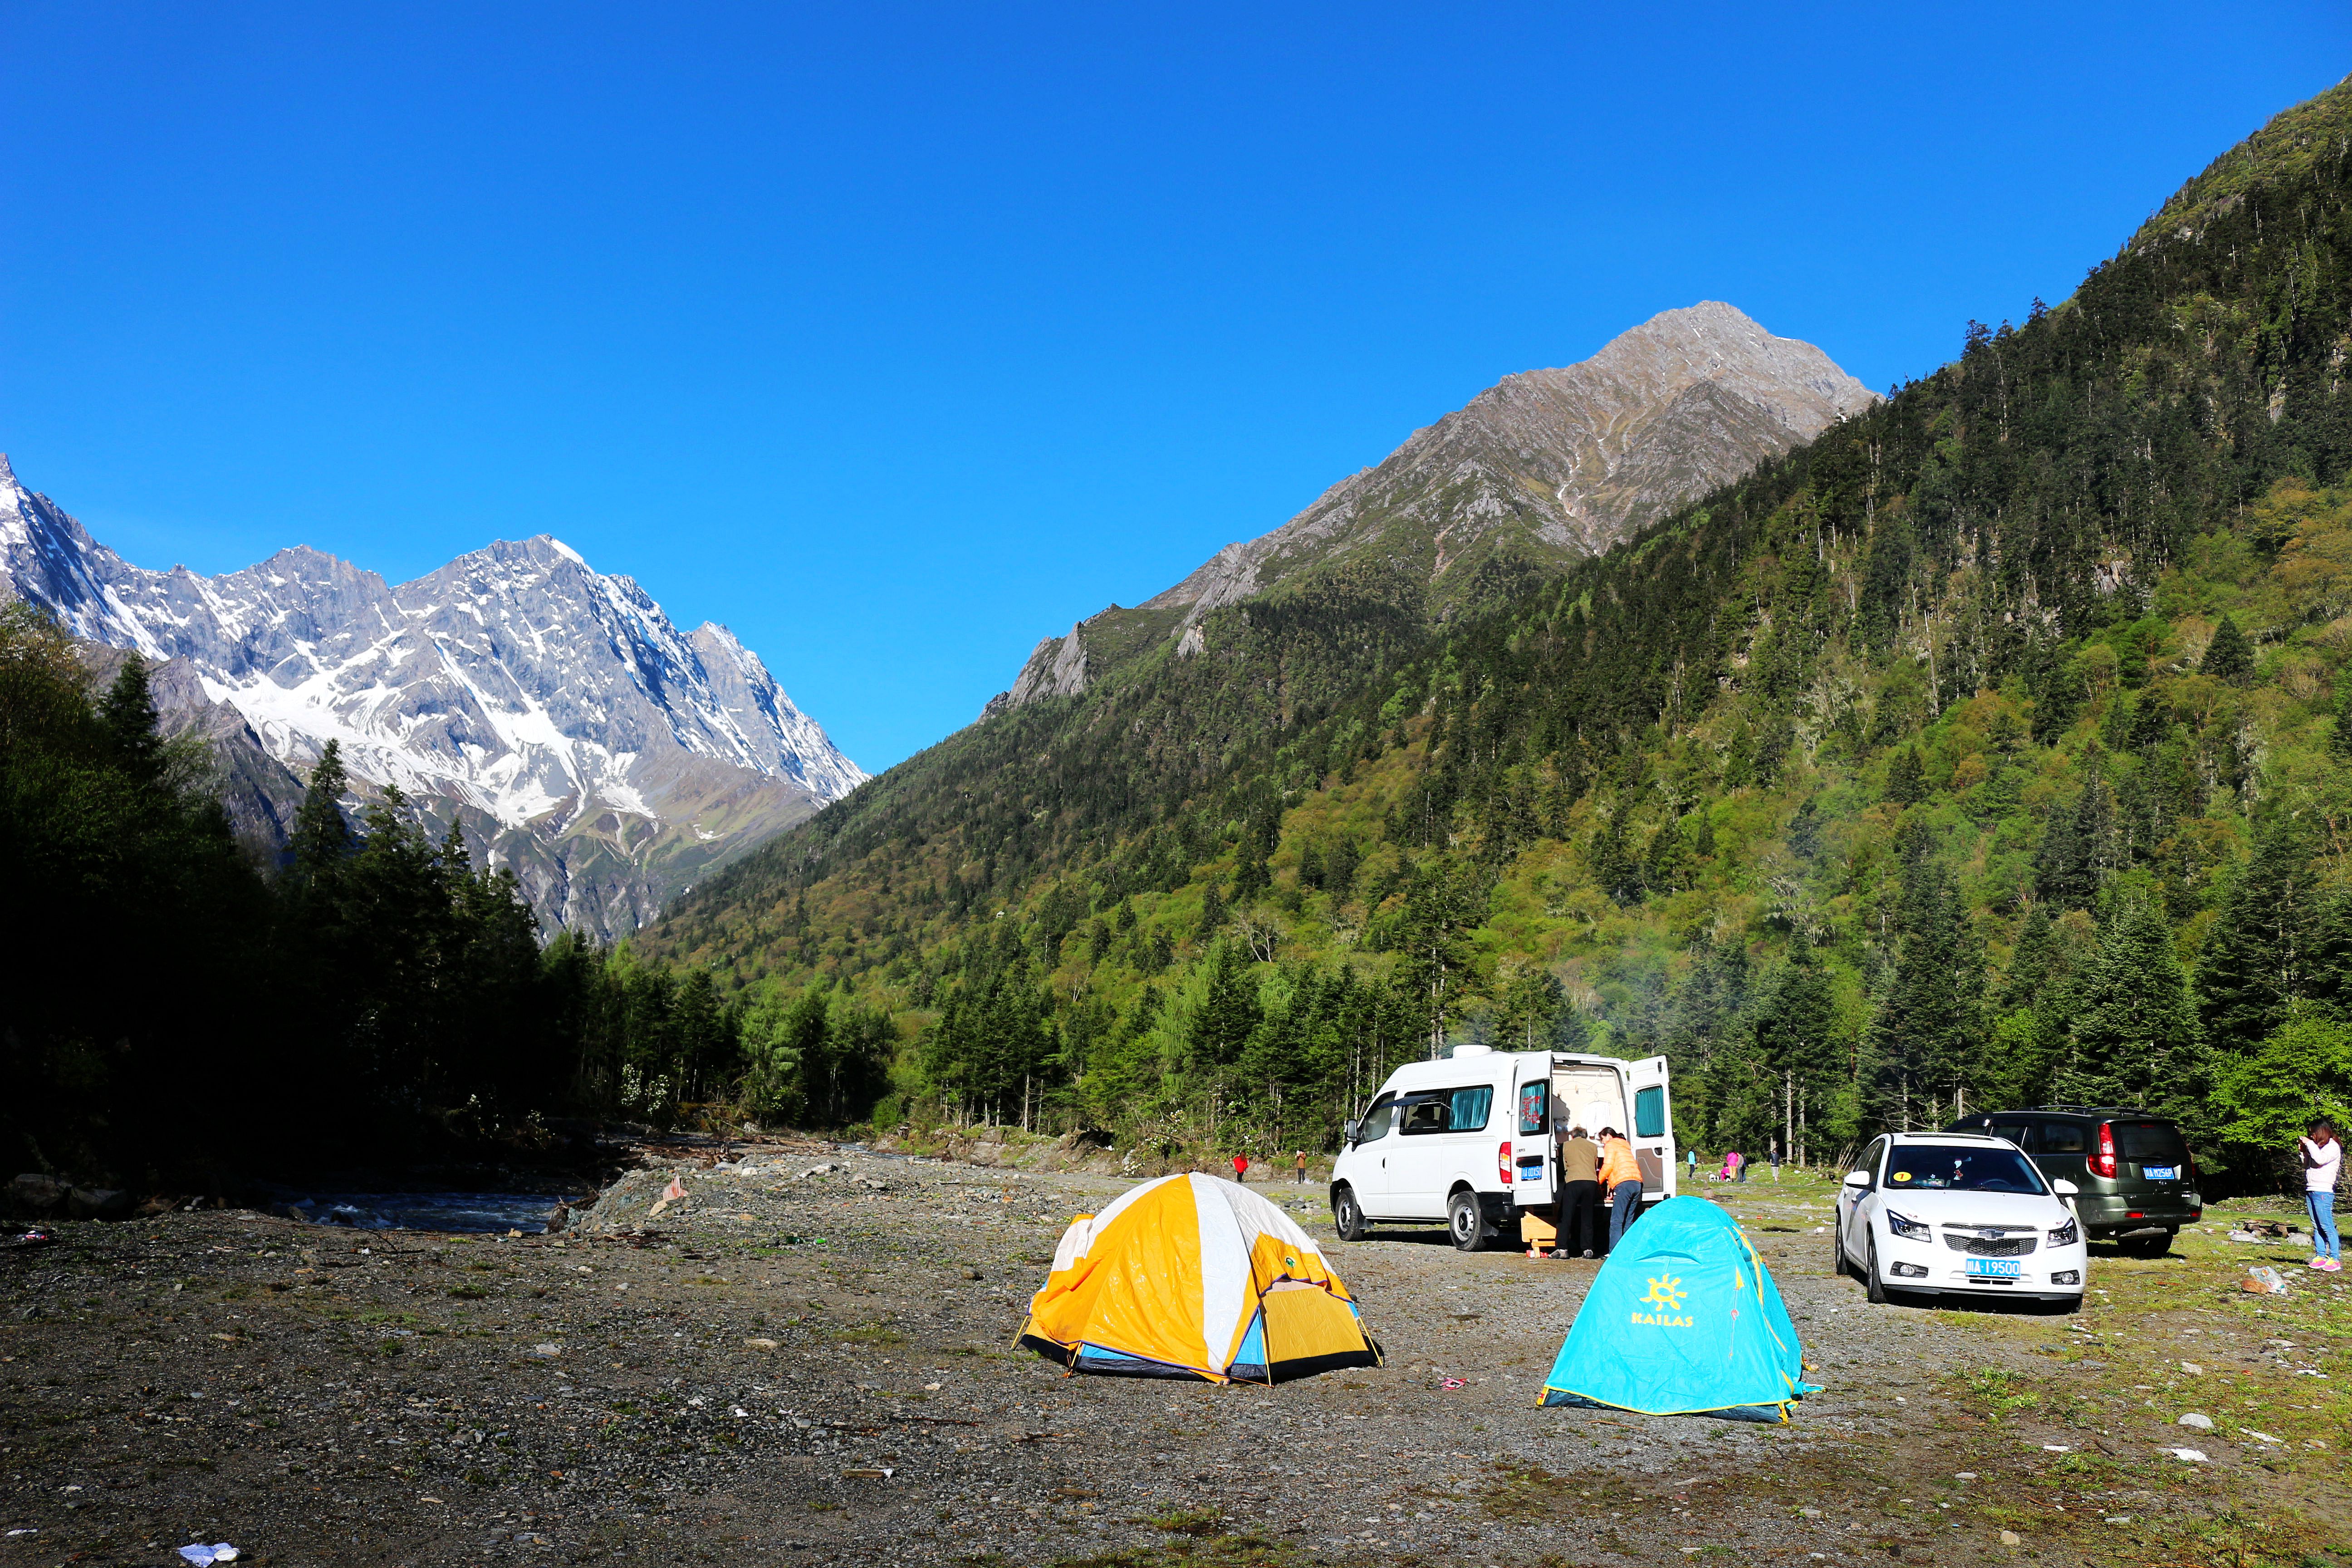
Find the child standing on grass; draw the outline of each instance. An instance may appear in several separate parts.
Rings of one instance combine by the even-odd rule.
[[[2305,1181],[2307,1205],[2315,1251],[2308,1267],[2326,1272],[2340,1271],[2340,1244],[2334,1215],[2335,1188],[2342,1168],[2343,1145],[2328,1120],[2315,1120],[2298,1143]]]

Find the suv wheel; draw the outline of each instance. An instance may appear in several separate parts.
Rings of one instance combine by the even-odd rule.
[[[2125,1256],[2144,1258],[2161,1258],[2168,1253],[2175,1234],[2168,1229],[2159,1235],[2151,1237],[2133,1237],[2118,1238],[2117,1247]]]
[[[1464,1190],[1453,1194],[1448,1205],[1448,1226],[1453,1243],[1460,1251],[1472,1252],[1483,1249],[1490,1239],[1490,1233],[1478,1195],[1474,1192]]]
[[[1364,1239],[1368,1234],[1368,1226],[1363,1213],[1351,1187],[1343,1184],[1333,1194],[1332,1204],[1335,1229],[1341,1239],[1353,1242]]]

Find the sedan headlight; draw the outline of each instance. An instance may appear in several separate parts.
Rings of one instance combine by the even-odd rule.
[[[2080,1235],[2078,1222],[2071,1215],[2061,1225],[2048,1231],[2047,1239],[2051,1246],[2070,1246],[2077,1243]]]
[[[1933,1226],[1928,1224],[1912,1219],[1890,1209],[1885,1213],[1889,1228],[1894,1235],[1910,1239],[1933,1242],[1934,1237]]]

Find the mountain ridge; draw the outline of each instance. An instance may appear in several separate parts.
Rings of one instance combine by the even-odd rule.
[[[983,718],[1047,697],[1076,695],[1119,657],[1104,644],[1142,645],[1170,636],[1187,657],[1205,646],[1200,622],[1216,609],[1338,574],[1440,620],[1498,599],[1570,562],[1602,552],[1683,501],[1752,469],[1877,398],[1813,344],[1773,335],[1730,304],[1706,300],[1660,313],[1620,333],[1589,358],[1569,366],[1514,373],[1407,438],[1381,461],[1335,482],[1286,523],[1257,538],[1227,544],[1181,581],[1129,609],[1115,605],[1037,644],[1012,687],[983,707]]]
[[[300,544],[238,571],[208,577],[181,566],[159,573],[125,563],[53,501],[26,490],[0,456],[0,589],[47,608],[75,636],[191,670],[206,702],[236,710],[268,758],[299,773],[333,740],[354,780],[376,794],[397,788],[437,826],[457,820],[495,864],[512,864],[534,903],[550,921],[606,940],[635,929],[699,871],[847,794],[866,778],[788,698],[760,659],[716,622],[681,632],[632,577],[599,574],[552,535],[492,542],[404,584]],[[272,816],[249,801],[231,814],[257,826]]]

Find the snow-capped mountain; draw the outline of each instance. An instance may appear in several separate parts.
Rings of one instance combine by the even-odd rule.
[[[632,578],[601,574],[553,537],[496,542],[411,583],[391,586],[380,575],[302,546],[220,577],[128,564],[47,498],[26,491],[0,456],[0,590],[48,607],[77,636],[163,661],[185,660],[209,700],[238,711],[263,752],[300,773],[335,739],[354,777],[403,791],[430,817],[457,814],[498,863],[513,864],[544,918],[607,936],[632,931],[693,875],[845,795],[866,778],[789,699],[757,657],[716,623],[682,633]]]

